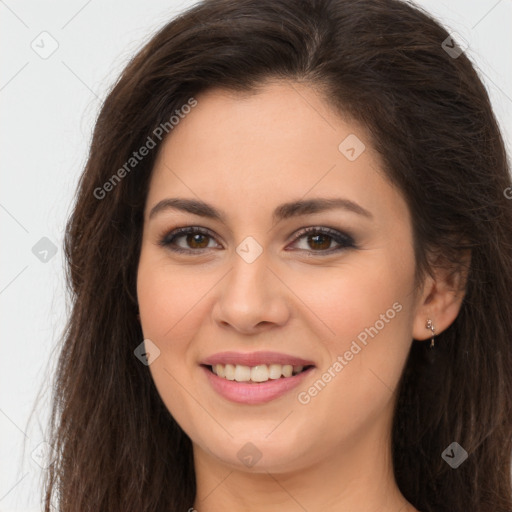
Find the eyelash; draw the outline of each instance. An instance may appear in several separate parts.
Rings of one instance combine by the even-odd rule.
[[[292,243],[295,243],[302,238],[308,235],[315,234],[327,235],[335,242],[341,245],[333,249],[321,250],[313,250],[299,249],[299,251],[306,251],[316,255],[331,254],[350,248],[356,248],[354,240],[350,235],[343,233],[331,228],[323,227],[309,227],[301,230],[293,240]],[[176,253],[189,254],[195,254],[213,248],[193,249],[187,249],[173,245],[176,239],[188,234],[200,234],[208,236],[213,239],[216,239],[212,232],[204,228],[189,226],[175,229],[163,236],[158,242],[160,246],[165,247]]]

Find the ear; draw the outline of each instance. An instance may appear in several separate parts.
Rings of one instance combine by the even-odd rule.
[[[470,265],[471,255],[467,250],[462,260],[456,269],[453,264],[449,265],[442,257],[438,257],[436,262],[432,265],[432,273],[424,278],[421,291],[418,297],[413,325],[413,338],[417,340],[425,340],[432,337],[432,331],[426,327],[427,320],[431,318],[436,335],[447,329],[454,321],[459,313],[466,290],[467,278]]]

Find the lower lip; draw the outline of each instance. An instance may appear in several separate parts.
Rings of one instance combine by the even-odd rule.
[[[252,383],[232,381],[226,379],[218,376],[212,372],[208,367],[201,366],[214,390],[225,398],[233,402],[255,405],[265,403],[278,398],[282,396],[296,387],[310,374],[314,367],[312,367],[292,377],[282,378],[271,380],[261,383]]]

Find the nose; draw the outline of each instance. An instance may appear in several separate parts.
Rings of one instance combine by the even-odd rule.
[[[221,282],[213,312],[215,322],[222,327],[230,327],[240,333],[247,334],[253,334],[279,326],[283,326],[288,320],[290,316],[289,310],[291,302],[286,296],[286,287],[269,266],[264,254],[251,263],[246,262],[237,254],[233,254],[233,268]]]

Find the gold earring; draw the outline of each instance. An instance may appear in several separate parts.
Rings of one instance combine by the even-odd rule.
[[[432,331],[432,336],[430,344],[430,348],[434,348],[435,338],[435,328],[431,319],[428,319],[426,323],[426,328]]]

